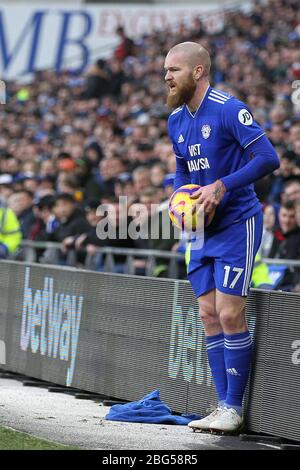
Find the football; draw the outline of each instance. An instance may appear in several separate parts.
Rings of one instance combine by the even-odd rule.
[[[187,184],[177,189],[172,195],[169,200],[169,216],[173,224],[178,228],[183,231],[190,232],[194,232],[199,229],[203,227],[203,216],[199,215],[196,211],[192,211],[193,207],[196,201],[190,198],[196,190],[200,189],[200,186],[195,184]]]
[[[201,188],[201,185],[191,184],[187,184],[177,189],[171,196],[169,200],[169,216],[174,226],[185,232],[195,232],[203,229],[203,226],[207,227],[212,221],[216,211],[214,210],[208,214],[201,213],[201,204],[193,213],[193,206],[196,202],[196,200],[191,198],[194,192]]]

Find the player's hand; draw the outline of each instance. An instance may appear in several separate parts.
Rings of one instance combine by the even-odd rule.
[[[209,214],[214,211],[217,206],[222,200],[226,192],[226,188],[221,180],[218,180],[213,183],[206,186],[202,186],[199,190],[195,191],[190,197],[196,200],[195,207],[203,204],[202,210],[204,209],[205,214]]]

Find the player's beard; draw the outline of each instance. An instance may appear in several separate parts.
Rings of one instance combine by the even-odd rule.
[[[173,94],[170,89],[168,94],[166,102],[167,106],[173,109],[183,105],[188,102],[193,98],[197,85],[193,78],[192,73],[188,78],[188,79],[181,83],[176,85],[178,90]]]

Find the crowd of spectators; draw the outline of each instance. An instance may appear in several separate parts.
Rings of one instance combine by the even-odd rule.
[[[163,68],[165,55],[174,44],[185,40],[198,41],[209,50],[212,59],[211,82],[215,87],[228,91],[248,104],[256,119],[266,132],[280,157],[281,167],[273,174],[256,183],[256,189],[265,211],[265,227],[261,252],[263,256],[300,259],[300,94],[294,86],[300,78],[300,10],[298,0],[269,0],[263,3],[255,2],[249,13],[238,10],[226,12],[223,30],[210,34],[206,29],[205,19],[195,18],[192,25],[179,24],[177,30],[167,29],[133,39],[128,38],[123,28],[119,27],[120,44],[110,59],[100,59],[88,69],[83,76],[66,71],[58,73],[48,70],[36,72],[33,81],[25,86],[16,82],[7,83],[7,103],[0,108],[0,197],[2,202],[15,212],[19,220],[24,239],[61,241],[66,252],[71,246],[80,252],[84,249],[92,253],[96,246],[110,245],[127,247],[177,249],[179,243],[171,236],[169,241],[137,239],[100,240],[96,233],[96,226],[100,219],[96,214],[96,207],[101,203],[116,204],[119,196],[127,196],[129,206],[140,203],[164,205],[172,191],[175,160],[167,132],[167,118],[170,111],[165,105],[166,91]],[[299,281],[296,277],[285,282],[292,289]]]

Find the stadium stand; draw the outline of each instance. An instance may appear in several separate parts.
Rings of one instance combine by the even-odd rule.
[[[297,0],[270,0],[262,4],[255,2],[250,13],[235,10],[226,12],[223,32],[208,34],[203,23],[197,17],[190,29],[181,23],[176,31],[166,30],[131,40],[120,27],[121,42],[111,59],[98,59],[81,77],[67,71],[57,74],[50,70],[37,71],[31,84],[7,83],[7,104],[0,109],[0,193],[1,203],[16,211],[25,240],[62,242],[62,253],[58,261],[64,264],[69,248],[77,251],[74,263],[83,263],[86,255],[95,253],[97,247],[108,246],[143,249],[159,249],[176,252],[181,250],[181,244],[171,236],[169,243],[160,244],[141,237],[127,242],[118,235],[113,244],[100,240],[95,234],[97,204],[112,204],[121,196],[127,196],[129,208],[137,208],[136,204],[156,204],[162,212],[172,190],[172,180],[175,169],[175,160],[168,136],[166,123],[169,112],[165,105],[165,91],[163,63],[165,55],[174,44],[186,40],[199,41],[209,50],[213,59],[211,77],[212,84],[216,87],[230,92],[247,103],[252,110],[255,118],[266,131],[281,160],[281,167],[272,175],[257,182],[256,189],[265,211],[265,226],[261,256],[287,259],[288,280],[277,282],[276,288],[300,291],[299,267],[290,268],[289,259],[300,260],[299,250],[289,248],[300,240],[299,204],[300,198],[300,101],[291,99],[295,90],[291,84],[300,79],[300,23],[299,4]],[[135,259],[136,273],[145,274],[145,259]],[[122,272],[124,260],[118,253],[117,271]],[[38,258],[44,259],[42,255],[46,250],[38,247]],[[166,266],[155,272],[166,276]]]

